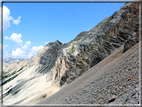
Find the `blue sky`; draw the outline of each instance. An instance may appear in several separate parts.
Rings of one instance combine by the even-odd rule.
[[[101,21],[105,18],[108,17],[121,8],[124,4],[125,3],[3,3],[3,30],[4,28],[3,35],[3,48],[4,52],[3,54],[4,58],[10,57],[17,58],[30,58],[30,57],[35,55],[39,49],[41,49],[49,42],[53,42],[57,40],[61,41],[62,43],[66,43],[74,39],[80,32],[89,30],[91,29]]]

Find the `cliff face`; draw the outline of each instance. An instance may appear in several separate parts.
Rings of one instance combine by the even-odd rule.
[[[90,30],[89,31],[85,31],[78,34],[76,38],[70,42],[66,44],[62,44],[61,42],[57,41],[50,43],[47,44],[43,49],[39,50],[39,51],[36,56],[32,57],[29,61],[26,62],[24,66],[25,68],[22,70],[23,74],[22,73],[21,75],[22,79],[20,78],[16,80],[15,78],[15,80],[17,85],[13,86],[10,89],[7,84],[5,90],[8,86],[9,90],[11,91],[6,91],[7,95],[13,91],[11,89],[16,90],[16,94],[19,93],[19,90],[25,90],[29,91],[28,88],[32,89],[28,82],[30,81],[30,84],[34,84],[35,93],[39,92],[37,87],[35,86],[41,83],[45,86],[47,82],[52,81],[52,83],[56,83],[59,82],[61,86],[65,84],[68,84],[81,75],[90,68],[92,67],[101,61],[108,56],[115,50],[124,44],[124,48],[123,52],[127,51],[130,48],[134,45],[139,42],[139,3],[126,3],[120,10],[115,12],[112,16],[106,18],[96,26]],[[26,99],[33,95],[32,94],[28,96],[22,99]],[[23,86],[20,85],[22,80]],[[24,78],[22,75],[26,76]],[[18,80],[21,82],[17,82]],[[11,65],[6,65],[9,66]]]

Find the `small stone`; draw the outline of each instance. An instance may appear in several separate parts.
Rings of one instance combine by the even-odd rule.
[[[108,103],[114,102],[113,101],[117,98],[113,98],[109,100]]]
[[[132,79],[132,77],[130,77],[129,76],[128,81]]]

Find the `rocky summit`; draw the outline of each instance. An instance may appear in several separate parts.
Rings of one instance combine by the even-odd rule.
[[[75,39],[74,39],[68,43],[64,44],[57,40],[58,41],[48,43],[44,48],[38,51],[37,55],[33,56],[30,60],[26,61],[21,61],[11,64],[4,63],[3,72],[3,98],[4,104],[35,104],[51,96],[55,93],[71,83],[91,68],[95,66],[121,47],[124,46],[122,53],[126,52],[132,47],[139,42],[139,3],[126,3],[120,10],[114,12],[112,16],[106,18],[102,21],[95,27],[88,31],[84,31],[78,34]]]

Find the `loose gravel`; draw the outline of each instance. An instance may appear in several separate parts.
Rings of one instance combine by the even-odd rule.
[[[137,51],[123,63],[117,66],[117,68],[113,70],[108,73],[103,75],[99,78],[97,80],[93,81],[89,84],[83,88],[75,92],[71,95],[65,99],[62,99],[61,102],[63,104],[139,104],[140,102],[140,92],[139,79],[140,75],[139,66],[139,52]]]

